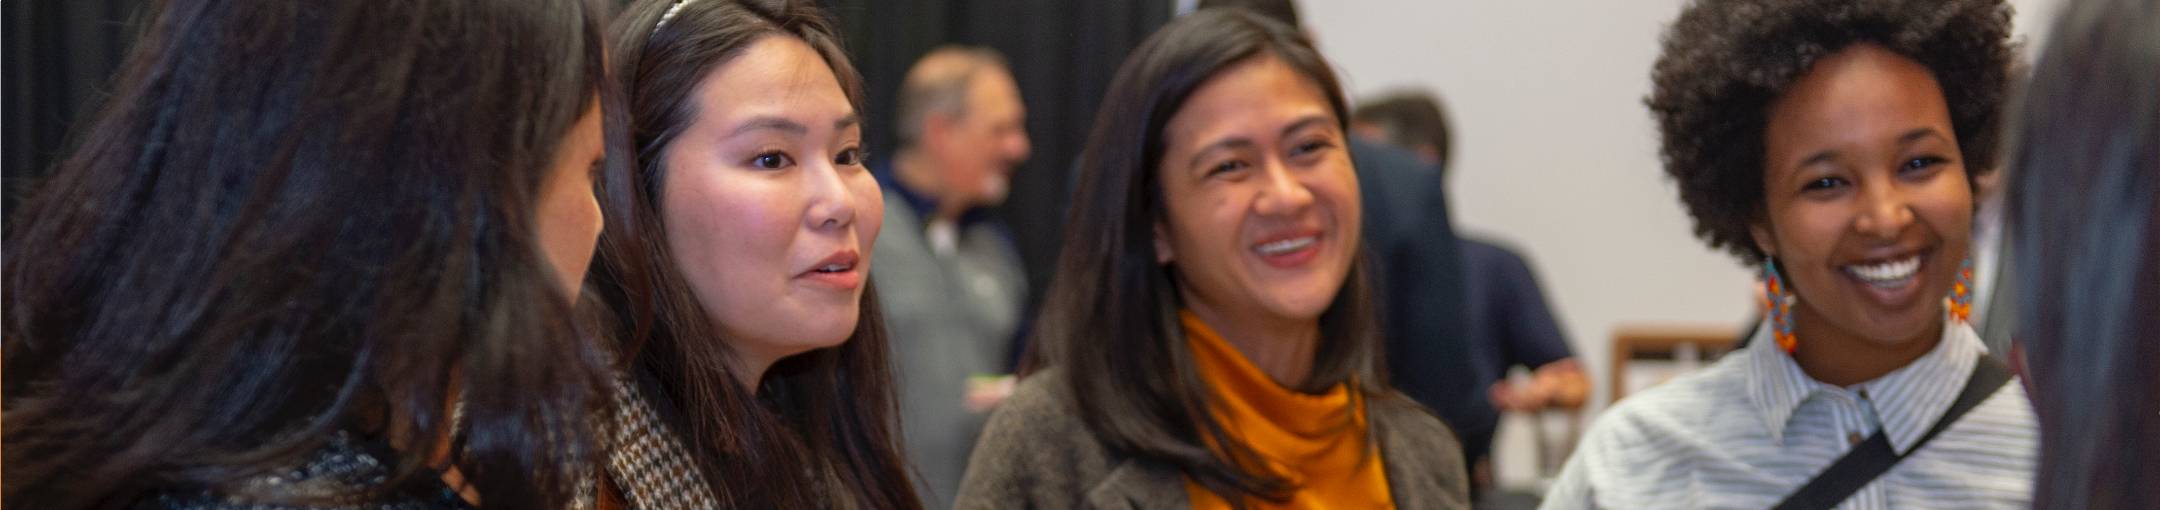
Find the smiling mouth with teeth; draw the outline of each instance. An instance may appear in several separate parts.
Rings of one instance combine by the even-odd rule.
[[[1264,256],[1271,256],[1294,252],[1313,245],[1316,241],[1316,236],[1307,236],[1265,243],[1254,248],[1256,252]]]
[[[1864,282],[1878,286],[1898,286],[1913,280],[1922,264],[1923,254],[1915,254],[1904,258],[1868,264],[1858,264],[1843,266],[1844,272]]]
[[[823,266],[816,269],[817,272],[830,273],[844,272],[848,270],[852,269],[853,265],[843,264],[833,264],[831,265]]]

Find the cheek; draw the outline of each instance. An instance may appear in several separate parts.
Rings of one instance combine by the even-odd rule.
[[[1964,178],[1963,172],[1953,172],[1954,177],[1941,179],[1929,189],[1930,193],[1916,204],[1917,212],[1951,247],[1962,251],[1969,242],[1974,204],[1969,181]]]
[[[590,184],[582,168],[556,169],[543,193],[538,219],[540,242],[549,263],[573,293],[587,270],[595,243],[602,226],[602,218]]]
[[[1338,230],[1344,232],[1343,237],[1350,241],[1356,241],[1361,228],[1362,212],[1360,185],[1356,177],[1354,169],[1346,160],[1338,165],[1322,172],[1320,176],[1308,185],[1317,200],[1321,202],[1323,209],[1332,216]]]
[[[690,172],[678,172],[669,179],[663,205],[671,252],[701,299],[719,301],[722,308],[735,309],[734,304],[756,303],[756,299],[735,299],[734,294],[770,295],[778,290],[768,288],[768,280],[777,283],[785,272],[784,256],[796,223],[785,210],[793,195],[778,189],[765,189],[758,180],[723,169],[696,169]]]

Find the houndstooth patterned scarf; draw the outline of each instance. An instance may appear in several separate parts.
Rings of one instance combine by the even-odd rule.
[[[615,412],[604,428],[609,444],[606,462],[607,475],[622,492],[627,504],[632,508],[642,510],[710,509],[718,507],[717,498],[712,494],[693,457],[674,433],[663,423],[630,376],[624,375],[617,378],[615,386]]]

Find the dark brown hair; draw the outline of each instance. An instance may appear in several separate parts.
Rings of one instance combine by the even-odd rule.
[[[799,38],[824,57],[857,112],[862,111],[861,79],[845,56],[826,16],[807,0],[648,0],[636,2],[615,22],[611,58],[629,96],[632,131],[625,154],[636,154],[636,165],[603,178],[601,201],[608,220],[590,286],[609,327],[606,333],[630,359],[632,368],[656,378],[669,426],[688,442],[721,505],[733,508],[814,508],[836,499],[851,499],[862,508],[918,508],[899,448],[888,344],[873,288],[865,290],[856,329],[842,345],[788,357],[769,368],[754,394],[732,374],[728,343],[697,301],[669,250],[660,205],[668,170],[660,156],[699,113],[691,92],[709,74],[766,36]],[[657,31],[654,27],[671,7],[677,10]],[[827,487],[826,475],[840,486]]]
[[[2160,360],[2160,13],[2151,2],[2135,0],[2073,1],[2053,29],[2013,122],[2007,188],[2014,269],[2019,343],[2027,354],[2026,378],[2040,425],[2040,458],[2033,504],[2040,509],[2160,509]]]
[[[1437,97],[1431,93],[1422,91],[1404,91],[1384,97],[1362,105],[1354,111],[1353,116],[1357,122],[1375,124],[1385,132],[1386,143],[1408,149],[1423,145],[1432,147],[1442,172],[1450,169],[1452,135],[1443,109]]]
[[[153,491],[202,489],[250,500],[258,495],[234,482],[296,465],[343,431],[377,441],[448,436],[454,381],[464,410],[454,463],[490,506],[535,508],[567,505],[597,446],[587,421],[606,372],[598,346],[577,337],[568,321],[571,303],[537,244],[536,210],[559,143],[596,94],[607,97],[599,7],[578,0],[415,2],[253,0],[162,3],[127,58],[112,97],[81,134],[81,145],[29,201],[10,233],[5,271],[5,506],[17,508],[121,507]],[[322,495],[366,500],[404,481],[434,477],[426,444],[404,444],[385,462],[393,477],[367,494]]]
[[[1346,128],[1348,113],[1340,87],[1326,61],[1291,27],[1240,9],[1205,9],[1169,23],[1142,43],[1117,71],[1080,160],[1080,175],[1059,265],[1050,287],[1036,343],[1043,348],[1041,364],[1059,369],[1082,419],[1093,434],[1117,453],[1175,465],[1199,484],[1236,502],[1243,494],[1273,499],[1287,496],[1287,482],[1267,472],[1250,446],[1226,432],[1208,410],[1209,388],[1199,375],[1177,319],[1180,305],[1170,267],[1158,265],[1152,233],[1164,210],[1165,198],[1156,178],[1166,145],[1164,126],[1196,89],[1219,72],[1252,58],[1277,57],[1325,92],[1339,128]],[[1358,398],[1387,394],[1365,262],[1361,253],[1321,321],[1322,341],[1306,390],[1349,384]]]
[[[1811,69],[1815,61],[1857,44],[1875,44],[1928,68],[1942,90],[1966,172],[1977,177],[1995,168],[2001,115],[2007,95],[2014,50],[2010,40],[2011,8],[2001,0],[1693,0],[1665,32],[1660,56],[1652,71],[1653,91],[1644,101],[1658,122],[1664,171],[1676,182],[1680,197],[1694,223],[1693,232],[1713,249],[1723,249],[1749,265],[1763,261],[1765,256],[1751,236],[1750,227],[1765,219],[1763,151],[1769,104]]]

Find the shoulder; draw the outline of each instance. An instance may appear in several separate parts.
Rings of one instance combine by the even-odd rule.
[[[1381,429],[1384,440],[1399,441],[1404,444],[1384,446],[1391,450],[1406,447],[1431,454],[1434,458],[1449,457],[1460,458],[1460,441],[1454,431],[1431,410],[1417,403],[1405,395],[1392,391],[1368,397],[1367,403],[1369,416],[1375,428]]]
[[[1024,378],[1016,386],[1013,393],[992,412],[990,420],[992,425],[1005,424],[1027,435],[1064,436],[1084,432],[1086,427],[1078,415],[1064,385],[1062,369],[1050,369]]]
[[[1468,489],[1469,479],[1458,437],[1436,414],[1401,393],[1390,392],[1370,397],[1367,401],[1368,415],[1380,443],[1381,456],[1397,504],[1408,507],[1464,508],[1469,505]]]
[[[973,451],[954,504],[960,508],[1005,508],[1077,501],[1118,462],[1090,432],[1067,395],[1060,371],[1053,368],[1024,378],[1012,394],[992,412]]]

